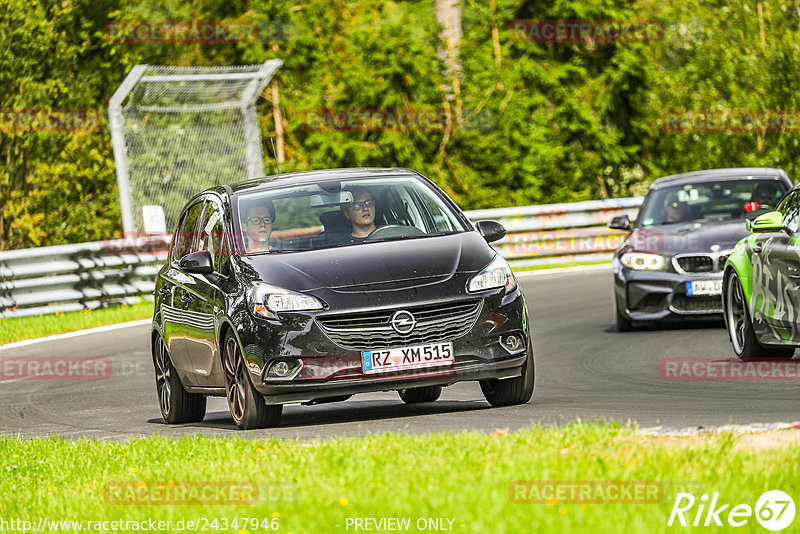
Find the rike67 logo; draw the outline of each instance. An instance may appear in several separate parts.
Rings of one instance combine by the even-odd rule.
[[[698,500],[692,493],[678,493],[670,514],[667,526],[714,526],[721,527],[725,521],[729,527],[740,527],[746,525],[754,517],[763,528],[773,531],[780,531],[786,529],[793,522],[796,510],[794,500],[786,493],[779,490],[771,490],[762,494],[756,502],[754,508],[747,504],[739,504],[721,503],[720,498],[720,493],[714,492],[709,501],[709,495],[703,494]]]

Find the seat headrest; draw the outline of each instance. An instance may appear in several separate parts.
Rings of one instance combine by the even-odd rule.
[[[333,232],[350,231],[350,224],[344,214],[339,210],[333,210],[335,211],[330,211],[320,214],[319,219],[323,226],[325,232]]]

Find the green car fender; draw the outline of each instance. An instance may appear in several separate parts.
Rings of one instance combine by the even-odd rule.
[[[758,236],[754,234],[752,234],[741,239],[735,246],[733,251],[728,258],[724,267],[725,278],[727,282],[729,269],[735,271],[741,282],[744,294],[745,300],[748,304],[751,302],[752,290],[752,283],[753,269],[750,257],[754,253],[753,248]],[[723,291],[723,298],[725,298],[725,291]]]

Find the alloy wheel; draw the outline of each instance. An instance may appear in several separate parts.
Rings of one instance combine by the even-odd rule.
[[[746,312],[741,284],[737,276],[733,274],[728,282],[727,291],[727,321],[730,335],[736,353],[741,354],[744,349],[745,340]]]
[[[248,385],[244,362],[235,339],[231,335],[226,342],[224,363],[226,378],[226,388],[227,398],[231,413],[235,421],[240,421],[244,418],[245,404],[245,389]]]
[[[156,365],[156,383],[160,406],[162,413],[165,417],[169,414],[172,401],[172,379],[170,367],[168,359],[169,357],[164,343],[160,342],[156,351],[155,363]]]

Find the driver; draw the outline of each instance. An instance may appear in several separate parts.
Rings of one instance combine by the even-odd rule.
[[[668,195],[663,209],[666,216],[666,223],[672,223],[681,222],[684,218],[686,214],[687,204],[686,202],[680,200],[677,193],[672,193]]]
[[[246,247],[248,253],[259,252],[263,252],[271,250],[270,239],[272,231],[272,226],[275,219],[275,207],[271,200],[266,200],[262,203],[254,204],[247,209],[244,224],[246,238]]]
[[[761,182],[755,189],[752,194],[751,201],[753,202],[757,202],[759,209],[774,207],[776,204],[779,196],[778,189],[775,184]]]
[[[375,202],[370,192],[364,188],[360,187],[353,187],[350,191],[353,197],[353,202],[343,205],[342,210],[346,219],[350,222],[351,228],[349,238],[351,243],[362,242],[377,228],[374,223],[375,219]]]

